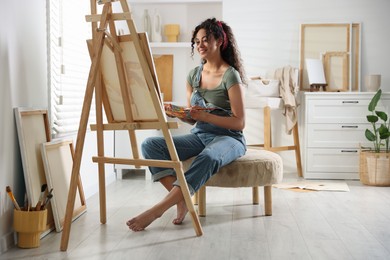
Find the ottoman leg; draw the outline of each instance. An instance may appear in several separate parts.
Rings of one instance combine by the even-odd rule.
[[[253,204],[258,205],[259,203],[259,187],[255,186],[257,187],[252,187],[252,196]]]
[[[268,216],[272,216],[272,186],[264,186],[264,197],[265,215]]]
[[[198,215],[202,217],[206,216],[206,186],[202,186],[198,191]]]

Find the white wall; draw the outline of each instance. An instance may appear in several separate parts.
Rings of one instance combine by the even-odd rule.
[[[389,47],[390,31],[388,27],[390,20],[388,13],[390,9],[390,0],[375,0],[371,1],[361,0],[331,0],[325,1],[301,0],[297,1],[279,0],[270,1],[264,0],[253,1],[249,0],[236,1],[232,0],[223,0],[223,17],[233,28],[249,75],[257,74],[264,75],[268,70],[287,65],[299,67],[299,36],[300,24],[305,23],[354,22],[360,22],[362,26],[361,74],[363,79],[366,75],[375,73],[382,74],[382,89],[390,92],[390,72],[387,68],[390,57]]]
[[[46,22],[46,1],[30,1],[16,0],[12,1],[0,0],[0,16],[2,20],[2,25],[0,29],[0,136],[0,253],[5,251],[14,244],[12,224],[12,218],[13,206],[5,191],[7,185],[12,188],[19,203],[24,202],[25,187],[24,178],[13,110],[14,107],[31,107],[48,108],[48,102]],[[81,169],[81,174],[86,198],[97,192],[98,187],[97,178],[97,165],[93,164],[90,158],[96,154],[96,141],[95,134],[88,133],[86,141]],[[107,135],[106,153],[112,155],[113,139],[112,135]],[[113,167],[107,166],[107,183],[114,180]]]
[[[390,91],[390,71],[387,66],[390,59],[390,31],[388,27],[390,23],[390,17],[388,13],[390,9],[390,0],[375,0],[371,1],[363,0],[329,0],[325,1],[301,0],[297,1],[285,0],[254,0],[223,0],[223,19],[232,27],[236,37],[248,76],[259,75],[265,77],[270,70],[289,65],[299,68],[299,51],[300,23],[358,22],[362,23],[361,60],[361,78],[369,74],[382,74],[382,91]],[[245,133],[249,143],[262,143],[263,137],[262,116],[261,111],[249,110],[247,114],[247,121]],[[284,119],[278,111],[272,111],[273,125],[273,139],[274,145],[289,145],[293,143],[293,137],[285,134],[285,128]],[[296,171],[294,153],[290,151],[280,152],[284,160],[285,171],[290,172]],[[365,90],[364,81],[362,81],[362,89]]]

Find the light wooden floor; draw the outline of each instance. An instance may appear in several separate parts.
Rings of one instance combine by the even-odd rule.
[[[201,260],[208,259],[300,259],[390,259],[390,188],[362,186],[358,181],[347,181],[351,192],[298,192],[273,188],[273,216],[264,217],[263,205],[251,205],[251,190],[247,188],[237,189],[208,188],[207,217],[201,219],[205,235],[196,237],[189,218],[179,227],[170,223],[176,213],[174,207],[144,231],[135,233],[127,229],[125,224],[126,220],[149,207],[166,194],[160,184],[146,181],[141,176],[116,181],[107,188],[108,221],[106,225],[100,225],[99,219],[98,196],[94,196],[87,200],[88,212],[75,221],[72,225],[71,235],[67,253],[59,250],[61,233],[52,232],[41,240],[41,246],[36,249],[20,249],[16,247],[1,255],[0,259],[81,259],[197,259]],[[285,176],[284,182],[295,181],[295,176]]]

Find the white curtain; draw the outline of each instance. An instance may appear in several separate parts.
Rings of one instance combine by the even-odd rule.
[[[89,55],[86,40],[91,38],[91,25],[85,21],[85,15],[90,14],[90,1],[86,0],[48,0],[48,9],[47,13],[48,17],[48,43],[49,89],[49,98],[52,132],[55,136],[59,136],[76,132],[78,130],[81,112],[84,99],[85,88],[86,88],[91,61]],[[94,122],[95,118],[94,99],[93,101],[90,116],[90,123]]]

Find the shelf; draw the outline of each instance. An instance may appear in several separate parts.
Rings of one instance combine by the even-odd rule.
[[[150,42],[150,47],[155,48],[190,48],[191,46],[191,42]]]
[[[187,4],[206,3],[222,3],[222,0],[128,0],[129,4]]]

